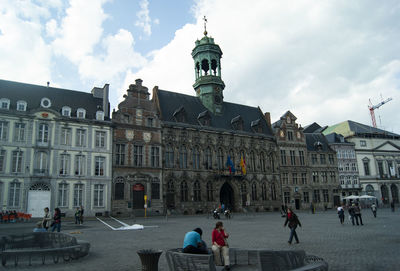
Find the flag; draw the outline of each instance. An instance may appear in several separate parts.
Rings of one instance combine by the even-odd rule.
[[[242,173],[244,175],[246,175],[246,165],[245,160],[243,156],[241,156],[240,164]]]
[[[230,173],[235,172],[235,168],[233,163],[229,155],[228,154],[226,165],[228,166]]]

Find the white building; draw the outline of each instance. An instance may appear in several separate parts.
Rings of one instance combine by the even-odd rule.
[[[362,194],[366,194],[376,196],[379,202],[384,204],[388,204],[392,201],[398,204],[399,200],[400,174],[400,135],[355,122],[353,121],[346,121],[327,128],[322,132],[325,134],[335,133],[343,135],[347,141],[355,144],[355,149],[357,161],[357,166],[359,169],[360,182],[362,187]]]
[[[0,207],[4,210],[15,210],[30,213],[35,217],[43,216],[43,208],[48,207],[52,210],[57,207],[68,216],[72,216],[78,206],[82,205],[85,209],[85,215],[108,212],[111,204],[112,137],[111,124],[109,116],[108,85],[101,88],[95,88],[89,93],[0,80]]]

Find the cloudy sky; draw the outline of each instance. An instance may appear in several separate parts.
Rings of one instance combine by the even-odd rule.
[[[258,0],[83,0],[0,0],[0,79],[45,85],[48,80],[52,86],[88,92],[95,86],[101,87],[106,83],[110,84],[111,92],[110,97],[112,109],[116,107],[129,85],[139,78],[144,80],[143,84],[151,90],[155,86],[167,90],[193,95],[194,71],[191,55],[195,40],[203,37],[203,15],[208,17],[207,30],[223,50],[222,76],[226,86],[224,93],[225,101],[240,103],[259,107],[264,111],[270,111],[273,122],[288,110],[296,115],[300,124],[304,126],[315,121],[322,125],[331,125],[348,119],[371,125],[371,120],[368,108],[369,98],[374,105],[389,97],[394,99],[375,111],[378,127],[400,134],[400,119],[398,113],[400,97],[400,1],[348,0],[327,1],[307,0],[288,1]]]

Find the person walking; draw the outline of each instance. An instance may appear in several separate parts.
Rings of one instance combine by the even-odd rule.
[[[356,203],[354,209],[354,215],[356,220],[356,224],[359,225],[359,220],[360,222],[360,224],[363,225],[361,214],[361,209],[358,203]]]
[[[44,207],[44,212],[45,212],[44,216],[42,220],[42,227],[47,231],[50,225],[52,219],[51,216],[50,212],[48,207],[46,207],[45,209]]]
[[[82,205],[80,207],[80,223],[82,226],[83,222],[84,209]]]
[[[375,218],[376,218],[377,212],[377,207],[374,202],[371,206],[371,209]]]
[[[345,214],[343,206],[339,206],[337,209],[338,214],[340,221],[341,224],[343,225],[345,217]]]
[[[202,232],[201,228],[197,228],[192,231],[186,233],[184,238],[183,247],[183,253],[200,254],[208,254],[207,246],[205,242],[201,239],[202,233]]]
[[[80,224],[80,215],[81,217],[80,213],[81,215],[80,209],[78,206],[76,209],[75,216],[74,214],[75,218],[75,224]]]
[[[297,216],[292,210],[292,209],[288,207],[287,210],[286,220],[284,224],[284,228],[288,223],[288,226],[290,229],[291,230],[290,235],[288,242],[290,245],[292,242],[293,236],[298,244],[299,242],[299,240],[296,231],[297,226],[300,226],[301,228],[301,224]]]
[[[355,215],[354,211],[355,205],[356,204],[352,203],[348,210],[349,213],[349,217],[351,221],[353,226],[355,225],[354,221]]]
[[[230,235],[225,232],[222,221],[218,221],[213,231],[212,232],[212,249],[214,256],[214,260],[216,265],[219,266],[225,265],[225,270],[229,270],[230,268],[229,255],[229,249],[228,244],[226,240],[229,236]],[[224,259],[224,264],[222,264],[221,257],[221,253]]]
[[[53,217],[52,228],[52,232],[54,232],[57,228],[57,232],[60,232],[61,228],[61,212],[59,208],[55,208],[54,216]]]

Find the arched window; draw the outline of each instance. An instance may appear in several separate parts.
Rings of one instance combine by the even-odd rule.
[[[375,193],[373,186],[369,184],[366,186],[366,194],[372,196],[374,196],[374,191]]]
[[[67,106],[63,106],[62,109],[62,116],[69,117],[71,117],[71,108]]]
[[[215,75],[216,77],[217,73],[217,66],[218,68],[217,61],[214,59],[212,59],[211,62],[212,75]]]
[[[17,101],[17,110],[20,111],[26,111],[27,103],[26,101],[20,100],[21,101]]]
[[[212,169],[212,154],[210,146],[209,148],[208,146],[205,152],[205,168],[208,169]]]
[[[252,200],[255,201],[257,200],[257,186],[255,182],[253,182],[252,187],[252,192],[251,190],[252,196]]]
[[[193,189],[194,201],[197,202],[201,201],[201,189],[199,181],[195,181]]]
[[[382,200],[384,204],[388,204],[389,202],[389,198],[388,189],[386,185],[382,185],[381,188]]]
[[[166,200],[167,208],[171,209],[175,208],[175,190],[173,180],[169,180],[167,186],[167,195]]]
[[[171,145],[167,145],[165,155],[165,166],[168,168],[173,168],[174,164],[174,153],[173,149]]]
[[[275,183],[272,183],[271,186],[271,196],[272,200],[276,200],[277,199],[276,194],[276,187]]]
[[[267,200],[267,187],[265,182],[263,182],[262,185],[262,200],[265,201]]]
[[[181,184],[181,188],[180,186],[181,192],[181,202],[187,202],[188,200],[188,187],[186,181],[182,181]]]
[[[250,156],[250,164],[251,170],[256,171],[256,160],[254,151],[251,151]]]
[[[212,201],[214,200],[213,193],[213,185],[211,181],[208,181],[206,187],[207,185],[207,201]]]
[[[79,118],[84,119],[86,114],[86,110],[82,108],[78,108],[77,111],[77,118]]]
[[[398,187],[394,184],[392,184],[390,188],[391,188],[392,199],[394,203],[399,203]]]
[[[187,150],[185,146],[181,146],[180,149],[179,158],[179,162],[180,168],[185,169],[187,168]]]
[[[198,147],[194,147],[192,151],[193,164],[193,168],[195,169],[199,169],[200,167],[200,153]]]
[[[218,159],[217,157],[218,165],[218,169],[220,170],[224,169],[224,157],[222,148],[219,148],[218,151]]]
[[[243,207],[244,206],[248,205],[246,204],[247,200],[247,188],[246,183],[242,183],[241,186],[242,203]]]
[[[260,167],[262,172],[265,172],[266,171],[265,162],[265,156],[263,152],[261,152],[259,156],[259,161]]]
[[[203,59],[201,63],[201,67],[203,72],[204,72],[204,75],[208,75],[209,67],[209,63],[207,59]]]

